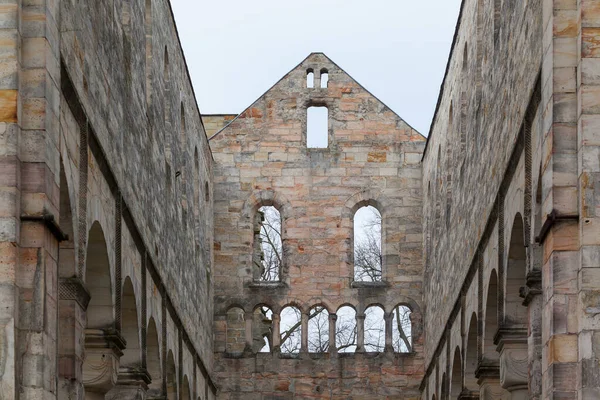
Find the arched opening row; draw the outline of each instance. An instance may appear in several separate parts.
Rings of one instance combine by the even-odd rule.
[[[321,305],[315,305],[306,312],[302,312],[298,307],[291,305],[284,307],[279,314],[275,314],[268,306],[260,305],[251,314],[238,307],[231,307],[226,314],[225,351],[230,354],[255,353],[278,353],[292,355],[302,353],[347,353],[362,352],[377,353],[382,352],[413,353],[411,309],[405,305],[398,305],[387,315],[380,306],[374,305],[367,307],[362,315],[358,315],[353,307],[347,305],[339,308],[334,315]]]

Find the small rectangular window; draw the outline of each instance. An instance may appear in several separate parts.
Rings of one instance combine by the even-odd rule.
[[[327,107],[321,106],[312,106],[307,109],[307,148],[328,148],[328,111]]]

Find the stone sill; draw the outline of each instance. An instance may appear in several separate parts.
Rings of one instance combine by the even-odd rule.
[[[390,286],[386,281],[374,282],[353,281],[351,284],[351,288],[366,289],[380,289],[387,288]]]
[[[282,282],[269,282],[253,281],[249,283],[248,283],[247,287],[251,289],[280,289],[287,288],[286,284]]]
[[[271,359],[276,358],[288,360],[311,360],[315,361],[324,360],[347,359],[370,359],[393,358],[399,359],[406,358],[411,358],[417,355],[413,352],[407,353],[375,352],[343,353],[297,353],[293,354],[275,353],[266,352],[262,353],[250,354],[241,352],[237,353],[221,353],[224,359],[249,359],[253,358],[266,359]]]

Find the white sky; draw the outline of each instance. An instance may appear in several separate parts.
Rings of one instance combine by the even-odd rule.
[[[311,52],[322,51],[347,72],[421,133],[427,135],[443,77],[461,0],[254,0],[171,0],[179,32],[201,112],[205,114],[241,112]]]

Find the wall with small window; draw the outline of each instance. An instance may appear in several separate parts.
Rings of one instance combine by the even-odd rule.
[[[262,375],[255,381],[263,394],[276,385],[275,374],[283,380],[291,379],[291,370],[299,374],[296,387],[325,388],[324,384],[311,381],[312,370],[327,364],[333,374],[364,369],[375,382],[387,368],[394,369],[398,358],[408,358],[417,370],[422,363],[419,317],[422,281],[421,158],[425,138],[322,53],[313,53],[210,139],[216,164],[213,193],[215,208],[215,303],[243,306],[245,322],[245,352],[227,351],[225,310],[216,310],[215,319],[221,333],[215,336],[216,362],[224,372],[218,376],[226,391],[235,397],[240,393],[236,388],[242,377],[239,371],[260,365]],[[419,393],[406,371],[398,368],[394,375],[405,377],[385,384],[409,396]],[[330,394],[346,398],[358,382],[348,378],[348,386],[333,383]],[[361,386],[367,396],[378,397],[379,384]],[[326,361],[335,357],[354,358],[352,362],[341,364]],[[394,309],[400,304],[408,306],[411,311]],[[297,396],[311,397],[311,393],[296,392]],[[377,354],[387,354],[376,362]],[[357,353],[373,355],[361,358]]]

